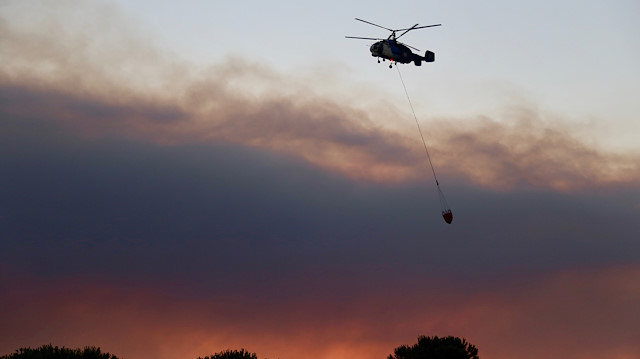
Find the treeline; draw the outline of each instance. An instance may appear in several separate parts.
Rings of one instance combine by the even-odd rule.
[[[479,359],[478,354],[478,350],[475,346],[463,339],[451,336],[445,337],[435,337],[419,336],[418,343],[410,346],[405,345],[395,348],[393,354],[389,355],[387,359]],[[83,349],[74,349],[54,347],[51,345],[46,345],[35,349],[27,348],[21,348],[14,353],[0,357],[0,359],[119,359],[114,355],[101,352],[100,348],[92,347],[86,347]],[[258,359],[257,355],[242,349],[240,350],[227,350],[204,357],[199,357],[196,359]]]
[[[83,349],[72,349],[64,347],[60,347],[49,345],[45,345],[38,348],[21,348],[12,354],[1,356],[0,359],[118,359],[118,357],[109,353],[103,353],[100,348],[94,347],[86,347]],[[258,359],[256,353],[251,353],[243,349],[239,350],[226,350],[203,358],[198,356],[198,359]]]
[[[72,349],[64,347],[58,348],[60,347],[49,345],[45,345],[35,349],[29,348],[21,348],[17,350],[14,353],[0,357],[0,359],[119,359],[115,356],[108,353],[102,353],[100,348],[92,347],[86,347],[83,349]]]

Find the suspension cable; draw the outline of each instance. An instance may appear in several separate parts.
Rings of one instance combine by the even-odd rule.
[[[450,224],[452,220],[452,212],[440,187],[434,167],[432,163],[431,159],[426,142],[424,137],[418,120],[403,79],[397,64],[396,63],[396,67],[404,90],[416,123],[425,151],[428,161],[436,183],[440,203],[443,217],[448,224]]]
[[[416,124],[419,131],[428,161],[432,172],[437,185],[439,186],[438,180],[431,160],[427,145],[420,127],[415,111],[413,107],[400,71],[397,65],[395,65],[397,70],[408,101]]]

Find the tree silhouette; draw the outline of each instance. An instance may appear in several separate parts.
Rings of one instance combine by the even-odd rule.
[[[479,359],[478,354],[478,349],[473,345],[467,342],[466,340],[451,336],[440,338],[436,336],[432,337],[420,336],[417,344],[410,346],[403,345],[394,349],[394,355],[389,355],[388,359]]]
[[[257,355],[255,353],[251,353],[243,349],[239,350],[241,351],[235,350],[227,350],[214,354],[211,356],[207,356],[203,358],[198,356],[198,359],[257,359]]]
[[[29,348],[21,348],[14,353],[7,355],[1,356],[0,359],[118,359],[117,357],[108,353],[102,353],[100,348],[92,347],[86,347],[83,349],[75,349],[54,347],[51,345],[45,345],[35,349]]]

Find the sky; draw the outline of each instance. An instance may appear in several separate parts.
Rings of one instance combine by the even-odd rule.
[[[446,1],[358,2],[78,1],[0,0],[0,355],[46,344],[71,347],[97,346],[121,358],[196,358],[224,350],[245,348],[263,358],[386,358],[398,346],[415,343],[418,335],[459,336],[478,346],[480,358],[636,358],[640,356],[640,224],[640,146],[637,96],[640,91],[640,5],[634,1],[481,2]],[[347,39],[343,36],[387,37],[384,30],[353,20],[357,17],[391,28],[441,23],[440,27],[409,32],[401,41],[436,54],[436,62],[418,67],[408,64],[391,70],[369,55],[370,41]],[[449,225],[442,220],[436,188],[399,75],[400,71],[455,220]]]

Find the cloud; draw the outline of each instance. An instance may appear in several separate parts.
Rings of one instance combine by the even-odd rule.
[[[295,75],[284,75],[260,65],[236,58],[202,69],[195,69],[175,56],[158,49],[110,5],[77,5],[88,15],[105,12],[110,16],[79,32],[74,21],[66,22],[68,14],[58,9],[44,16],[44,25],[16,25],[4,18],[2,41],[8,63],[2,76],[3,111],[22,116],[47,117],[50,121],[67,125],[81,132],[94,135],[117,134],[163,143],[188,143],[221,142],[238,144],[296,156],[320,167],[356,179],[375,181],[421,181],[429,175],[417,132],[390,126],[375,113],[394,113],[396,118],[407,117],[405,110],[387,102],[364,110],[326,94],[321,94]],[[502,119],[488,117],[432,119],[423,124],[431,149],[435,167],[443,176],[456,178],[493,189],[506,190],[517,188],[550,188],[563,191],[633,183],[640,173],[638,153],[611,153],[575,136],[571,126],[534,108],[523,106],[508,107]],[[99,34],[106,29],[107,35]]]
[[[573,135],[576,130],[556,118],[546,118],[544,114],[537,110],[524,107],[507,108],[503,117],[499,119],[480,117],[473,121],[463,121],[465,129],[452,129],[451,121],[443,126],[449,127],[436,136],[441,147],[448,150],[438,152],[438,157],[444,157],[449,165],[448,170],[468,178],[475,183],[497,189],[524,188],[550,188],[560,191],[573,191],[601,185],[630,184],[638,174],[638,154],[630,153],[625,154],[609,153]]]
[[[548,121],[539,111],[513,108],[501,119],[433,119],[432,156],[457,219],[451,231],[442,229],[435,193],[416,134],[381,124],[375,114],[309,91],[294,78],[248,62],[230,61],[201,70],[199,79],[191,72],[171,89],[173,97],[156,90],[143,91],[125,80],[121,88],[110,83],[99,90],[61,86],[74,78],[66,76],[66,66],[37,82],[25,72],[5,73],[0,84],[0,98],[2,162],[7,174],[3,179],[5,236],[12,239],[15,259],[36,252],[43,262],[23,267],[38,273],[57,267],[62,274],[75,272],[91,261],[96,264],[95,273],[119,274],[134,271],[144,278],[179,270],[182,275],[198,277],[209,264],[205,253],[211,253],[221,271],[241,253],[254,253],[248,272],[278,264],[308,273],[327,268],[339,273],[358,261],[361,273],[380,270],[377,263],[388,262],[385,268],[395,275],[411,268],[446,268],[451,271],[488,273],[506,268],[549,270],[565,267],[567,262],[605,263],[634,260],[638,162],[635,154],[613,154],[600,151],[572,136],[568,125]],[[176,254],[175,246],[185,241],[183,253],[194,265],[171,268],[156,265]],[[428,229],[429,238],[461,238],[465,250],[441,242],[430,252],[423,231]],[[55,264],[48,254],[85,253],[87,257]],[[67,41],[62,35],[50,39],[50,46],[64,48]],[[405,256],[417,246],[427,252],[427,256]],[[109,268],[111,256],[119,257],[123,267]],[[101,66],[90,64],[82,71],[96,71],[101,79]],[[617,247],[601,242],[613,234]],[[291,84],[285,92],[268,84]],[[12,54],[17,64],[24,51],[17,49]],[[451,264],[449,255],[466,265]]]
[[[580,193],[562,195],[542,190],[500,193],[462,184],[443,185],[457,221],[454,228],[443,228],[436,192],[422,184],[394,184],[354,181],[318,167],[293,155],[278,154],[238,145],[205,143],[168,145],[115,136],[94,138],[76,134],[75,129],[55,127],[48,120],[16,119],[1,123],[0,163],[7,173],[1,180],[3,233],[9,246],[3,254],[6,260],[25,270],[41,273],[58,271],[62,274],[80,271],[117,277],[132,270],[144,278],[176,274],[201,278],[211,265],[226,274],[253,275],[263,267],[279,266],[278,272],[314,273],[318,270],[343,271],[356,264],[360,274],[381,271],[379,264],[392,276],[413,268],[439,268],[466,273],[489,273],[507,268],[547,270],[565,266],[567,261],[604,263],[632,260],[637,246],[635,187],[612,188],[587,197]],[[228,267],[247,253],[245,272]],[[176,256],[176,266],[168,267],[160,264]],[[31,263],[14,260],[27,256],[40,259]],[[112,269],[109,263],[115,257],[121,265]],[[452,242],[442,242],[441,238],[459,238]],[[78,251],[85,254],[79,258],[71,254]]]

